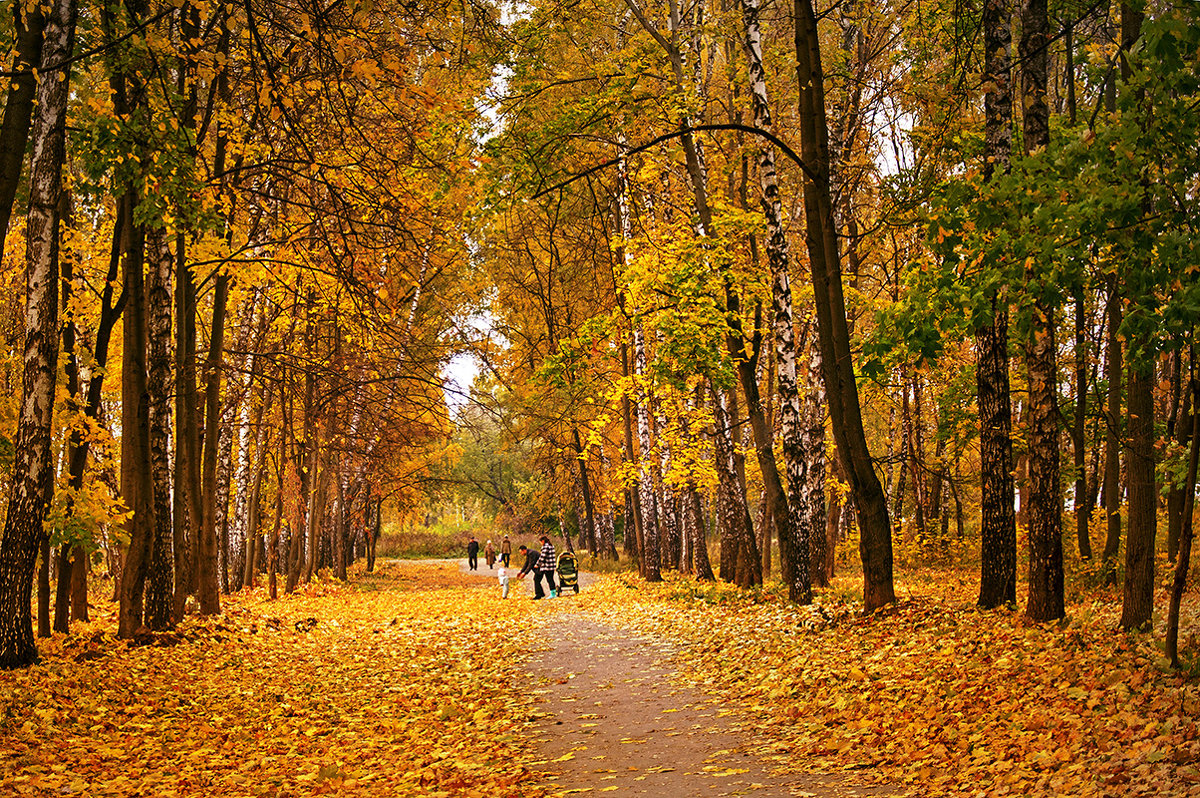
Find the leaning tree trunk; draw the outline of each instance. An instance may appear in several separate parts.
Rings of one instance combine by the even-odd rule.
[[[778,369],[781,444],[788,480],[786,501],[791,523],[777,526],[781,532],[791,532],[789,544],[782,549],[790,561],[789,599],[804,605],[812,601],[809,549],[815,532],[804,509],[804,495],[807,478],[805,443],[802,431],[798,385],[792,297],[790,286],[788,242],[783,220],[774,149],[764,142],[758,152],[758,169],[762,193],[761,204],[767,226],[766,250],[772,277],[772,325]],[[755,126],[769,133],[772,127],[761,41],[759,0],[742,0],[745,42]]]
[[[1200,413],[1193,412],[1191,419],[1192,425],[1183,504],[1180,510],[1180,541],[1170,597],[1165,643],[1165,653],[1175,668],[1179,668],[1178,637],[1181,604],[1187,580],[1194,532],[1193,522],[1198,464],[1200,464]],[[1200,383],[1193,368],[1189,388],[1194,407],[1200,406]]]
[[[832,428],[843,470],[849,482],[856,504],[864,578],[864,604],[868,612],[895,601],[891,532],[886,501],[867,446],[854,372],[830,182],[831,159],[829,153],[824,80],[816,18],[811,0],[795,0],[797,76],[800,87],[800,123],[803,161],[808,165],[804,187],[806,233],[818,324],[819,344]]]
[[[756,455],[763,483],[765,505],[770,524],[764,522],[763,527],[774,527],[781,540],[781,571],[789,586],[789,593],[798,582],[793,577],[794,558],[787,554],[788,547],[795,536],[792,528],[796,521],[789,509],[773,446],[773,430],[759,389],[757,364],[762,352],[761,333],[758,332],[761,310],[756,307],[755,318],[755,333],[750,344],[752,351],[749,357],[733,352],[746,403],[746,411],[753,435]],[[730,313],[730,323],[735,326],[731,333],[731,341],[745,345],[740,326],[740,314]],[[769,556],[761,558],[764,574],[770,573]],[[770,539],[768,535],[760,548],[763,553],[769,551]],[[703,534],[702,519],[697,514],[697,521]]]
[[[75,0],[56,0],[47,19],[37,90],[37,114],[33,123],[26,256],[26,322],[22,382],[22,400],[15,439],[8,508],[0,541],[0,668],[21,667],[35,662],[38,656],[30,616],[35,561],[46,535],[43,522],[51,499],[54,475],[51,433],[58,358],[58,230],[65,149],[65,123],[70,81],[66,65],[72,52],[77,11]]]

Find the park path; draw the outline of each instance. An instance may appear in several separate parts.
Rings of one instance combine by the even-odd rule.
[[[674,661],[675,649],[671,644],[587,615],[569,595],[546,603],[537,623],[535,649],[527,665],[533,731],[542,760],[534,768],[544,773],[552,796],[594,795],[617,798],[715,798],[721,796],[844,798],[891,795],[892,791],[852,785],[840,777],[776,773],[791,757],[764,741],[746,735],[753,719],[736,727],[722,701],[681,682]],[[513,583],[513,598],[534,595],[530,578]],[[580,583],[584,591],[594,583],[595,576],[582,571]],[[476,574],[495,576],[482,561]],[[464,558],[459,569],[471,574]]]
[[[753,720],[735,729],[730,712],[720,700],[680,681],[674,661],[675,648],[669,643],[588,616],[573,606],[572,595],[548,605],[541,634],[545,647],[532,656],[527,666],[536,700],[534,732],[544,762],[540,765],[555,796],[596,794],[621,798],[703,798],[709,796],[756,796],[763,798],[806,796],[821,798],[890,795],[892,791],[852,786],[840,777],[776,773],[791,757],[746,733]]]

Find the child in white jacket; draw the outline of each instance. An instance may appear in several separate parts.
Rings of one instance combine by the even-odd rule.
[[[509,594],[510,586],[510,582],[509,569],[503,566],[498,569],[498,578],[502,591],[502,598],[507,599]]]

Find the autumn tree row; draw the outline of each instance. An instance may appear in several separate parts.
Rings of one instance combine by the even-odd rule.
[[[290,590],[326,565],[338,574],[375,539],[383,500],[412,505],[427,464],[441,457],[448,425],[439,369],[454,345],[458,321],[476,289],[461,276],[467,260],[461,221],[468,206],[478,94],[487,87],[493,15],[487,9],[369,3],[101,3],[93,6],[64,0],[50,8],[14,3],[5,24],[14,66],[0,140],[7,273],[27,275],[9,299],[8,419],[13,451],[0,556],[0,666],[19,666],[37,658],[30,614],[35,565],[41,559],[40,631],[50,633],[50,572],[59,579],[52,626],[65,632],[70,616],[87,617],[87,566],[106,551],[119,598],[119,632],[125,638],[178,623],[193,596],[201,613],[220,612],[220,593],[253,583],[261,572]]]
[[[1192,8],[1062,4],[836,4],[601,1],[581,4],[536,3],[513,27],[500,134],[489,141],[491,194],[476,223],[496,292],[491,311],[505,345],[483,353],[490,369],[478,395],[507,419],[514,439],[532,440],[545,507],[577,507],[585,543],[602,552],[615,516],[649,580],[669,566],[706,574],[705,529],[719,532],[721,576],[750,586],[770,569],[772,537],[778,538],[783,578],[796,601],[829,578],[838,540],[859,538],[868,610],[892,601],[892,563],[980,555],[982,607],[1017,602],[1018,521],[1028,537],[1028,616],[1045,621],[1064,614],[1063,516],[1073,509],[1078,555],[1124,581],[1124,626],[1141,627],[1152,617],[1157,517],[1168,517],[1171,553],[1185,575],[1195,480],[1186,456],[1196,415],[1191,351],[1196,314],[1191,195],[1200,167],[1194,136],[1198,38]],[[1105,546],[1092,553],[1097,528],[1104,528]]]

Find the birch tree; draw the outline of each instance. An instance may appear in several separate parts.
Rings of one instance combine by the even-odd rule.
[[[46,536],[43,522],[51,500],[54,475],[51,438],[59,345],[58,328],[59,231],[67,106],[70,85],[69,61],[74,48],[77,8],[75,0],[56,0],[47,13],[36,90],[36,111],[31,128],[30,195],[27,225],[25,327],[21,401],[7,514],[0,538],[0,668],[21,667],[37,660],[30,611],[35,559]]]

